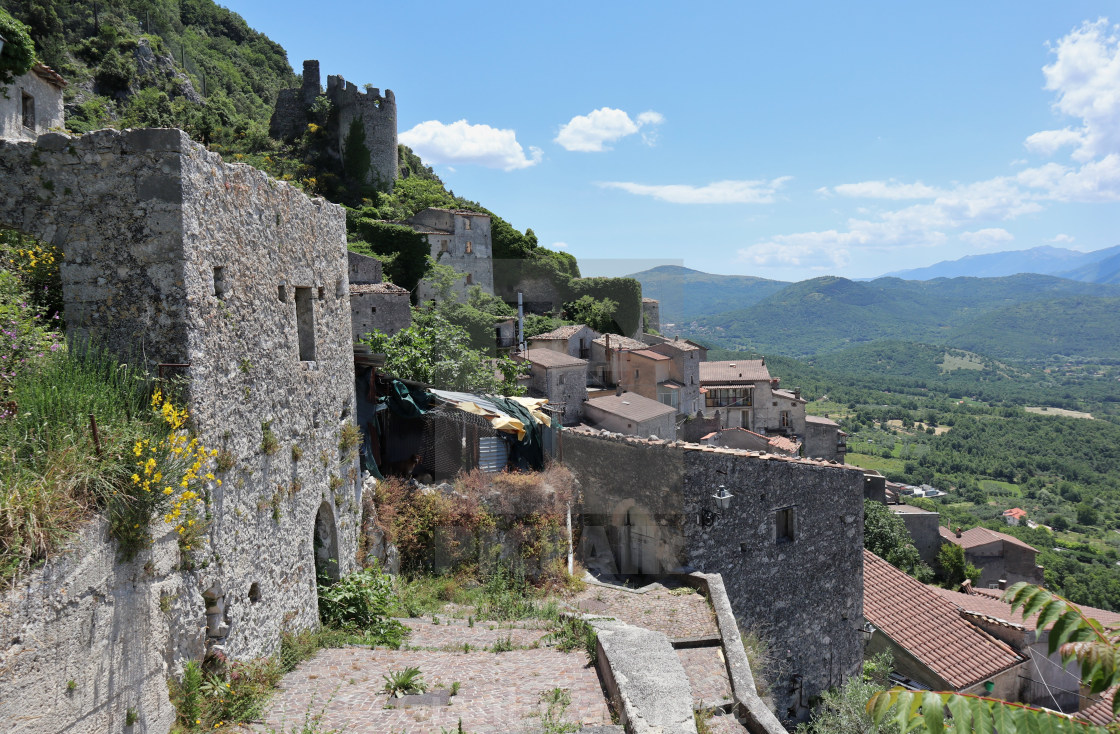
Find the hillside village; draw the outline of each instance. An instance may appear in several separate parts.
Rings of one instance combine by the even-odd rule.
[[[424,237],[433,261],[456,270],[455,298],[466,300],[473,288],[520,308],[519,316],[494,319],[492,353],[518,362],[523,396],[477,394],[392,374],[362,340],[370,333],[400,334],[439,292],[426,280],[411,290],[386,280],[384,261],[349,250],[344,209],[244,164],[229,162],[177,129],[100,130],[77,136],[63,130],[63,77],[40,63],[14,79],[0,103],[0,226],[57,248],[69,350],[93,343],[151,375],[176,375],[194,439],[213,450],[194,511],[207,522],[190,546],[175,525],[153,525],[150,544],[123,561],[108,518],[95,516],[62,551],[15,577],[3,597],[0,715],[28,732],[95,731],[167,732],[182,724],[167,687],[197,663],[214,675],[281,653],[281,634],[319,628],[323,595],[361,568],[386,569],[404,585],[411,551],[394,533],[392,492],[486,510],[505,523],[483,532],[468,523],[439,526],[422,545],[425,569],[438,575],[494,559],[521,559],[526,576],[544,578],[557,567],[588,572],[567,614],[594,629],[588,666],[573,665],[524,619],[509,622],[506,654],[564,680],[587,731],[699,731],[696,712],[716,705],[709,724],[721,731],[781,732],[809,719],[820,696],[859,675],[865,659],[889,649],[894,659],[891,681],[915,690],[951,690],[1052,707],[1107,724],[1104,699],[1079,695],[1079,677],[1046,649],[1047,636],[997,596],[1015,581],[1043,581],[1031,545],[981,527],[962,532],[943,527],[936,513],[903,503],[881,474],[845,463],[847,435],[834,420],[808,414],[800,388],[783,386],[764,359],[708,360],[705,345],[659,334],[658,301],[642,298],[639,322],[617,334],[574,323],[526,336],[525,315],[559,312],[560,296],[532,279],[498,289],[489,213],[432,206],[393,224]],[[419,661],[449,688],[399,699],[412,713],[437,705],[475,732],[470,716],[495,704],[470,703],[484,683],[452,684],[450,654],[496,656],[502,638],[473,617],[444,620],[430,610],[403,620],[412,641],[397,651],[375,646],[324,649],[284,678],[274,707],[249,722],[285,726],[279,716],[321,703],[330,716],[370,708],[356,731],[394,704],[378,687],[330,694],[368,672],[379,687],[383,673]],[[340,111],[329,135],[338,158],[357,163],[368,184],[391,188],[399,171],[395,96],[329,76],[324,93],[315,61],[306,61],[301,88],[281,91],[269,129],[278,138],[299,134],[310,108],[325,97]],[[863,548],[865,500],[884,504],[905,524],[922,559],[933,566],[943,545],[958,546],[983,575],[954,592],[922,583]],[[379,720],[382,730],[436,731],[455,722],[438,713]],[[749,630],[765,636],[779,660],[753,671],[740,637]],[[541,516],[552,518],[550,543],[535,541]],[[723,701],[702,701],[709,686]],[[1088,609],[1108,623],[1116,614]]]

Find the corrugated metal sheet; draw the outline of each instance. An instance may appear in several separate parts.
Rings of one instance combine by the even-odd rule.
[[[508,444],[500,437],[479,436],[479,468],[486,472],[499,472],[505,469],[508,462]]]

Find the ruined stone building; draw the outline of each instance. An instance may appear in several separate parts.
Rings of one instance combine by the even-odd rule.
[[[464,298],[470,287],[477,286],[490,295],[494,295],[493,256],[489,215],[472,211],[437,208],[428,208],[409,218],[403,224],[426,236],[431,248],[431,256],[439,263],[451,266],[465,277],[456,282],[454,291],[457,297]],[[431,300],[437,295],[428,284],[421,281],[417,290],[419,303]]]
[[[981,576],[977,585],[982,588],[1001,589],[1020,581],[1040,585],[1044,583],[1043,568],[1037,565],[1038,550],[1015,537],[981,527],[976,527],[963,531],[958,528],[954,531],[939,525],[938,530],[943,541],[961,546],[964,551],[965,559],[981,570]]]
[[[348,251],[349,289],[353,337],[356,342],[375,330],[391,336],[411,325],[410,293],[402,287],[382,281],[382,264],[375,258]]]
[[[856,467],[664,440],[652,441],[578,428],[563,432],[563,462],[578,478],[583,494],[580,557],[587,567],[605,578],[637,575],[636,582],[681,571],[721,572],[734,613],[742,626],[764,635],[783,662],[771,689],[779,717],[786,721],[806,719],[817,696],[859,672],[863,658],[863,518],[864,472]],[[721,485],[732,495],[725,508],[712,500]]]
[[[395,98],[391,90],[386,89],[383,96],[376,87],[363,92],[339,75],[328,76],[325,95],[321,87],[319,61],[304,60],[301,88],[280,90],[270,123],[270,136],[289,141],[300,137],[307,129],[313,109],[322,100],[330,103],[330,111],[326,122],[329,136],[333,142],[331,153],[353,167],[368,157],[368,167],[363,165],[365,182],[390,191],[398,174],[397,113]]]
[[[186,378],[182,399],[200,442],[225,454],[232,463],[210,487],[209,528],[189,559],[161,518],[152,519],[154,544],[129,563],[118,563],[103,520],[91,523],[72,546],[2,594],[0,658],[9,674],[0,679],[0,718],[31,732],[62,732],[79,720],[86,731],[167,731],[174,720],[166,681],[180,674],[183,663],[220,652],[237,661],[276,653],[282,633],[318,625],[316,576],[335,578],[355,568],[361,501],[356,458],[340,448],[340,434],[354,419],[355,397],[345,220],[342,207],[314,198],[247,165],[227,164],[176,129],[118,131],[104,130],[76,138],[49,132],[34,142],[0,141],[0,224],[57,246],[63,253],[61,275],[69,338],[85,339],[151,371]]]
[[[9,86],[0,86],[0,139],[33,140],[39,135],[52,130],[62,130],[64,125],[63,89],[68,85],[60,74],[38,62],[26,74],[16,77]]]
[[[655,299],[642,297],[642,332],[660,332],[659,301]]]
[[[573,425],[579,422],[583,415],[583,408],[588,394],[586,385],[587,361],[567,354],[546,349],[531,349],[513,355],[514,359],[528,363],[530,370],[528,378],[528,392],[531,397],[545,397],[563,425]]]

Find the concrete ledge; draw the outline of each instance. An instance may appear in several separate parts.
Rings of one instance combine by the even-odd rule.
[[[598,632],[597,654],[600,673],[619,714],[621,723],[628,734],[696,734],[689,680],[667,636],[660,633],[615,621],[593,620],[589,622]]]
[[[688,576],[707,593],[713,608],[722,641],[727,670],[737,711],[747,729],[754,734],[788,734],[778,719],[766,706],[758,696],[755,682],[743,645],[737,622],[734,615],[720,574],[707,574],[696,572]]]

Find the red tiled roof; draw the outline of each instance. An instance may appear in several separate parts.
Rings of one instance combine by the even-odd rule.
[[[640,350],[634,350],[630,352],[630,354],[640,356],[644,358],[656,361],[665,361],[670,360],[670,357],[647,349],[642,349]]]
[[[1026,511],[1020,508],[1010,508],[1012,509],[1005,510],[1002,515],[1006,516],[1015,517],[1021,519],[1027,516],[1028,514]]]
[[[864,554],[864,614],[867,620],[956,689],[967,688],[1025,660],[1012,648],[962,619],[957,607],[914,579],[865,549]]]
[[[1120,688],[1114,687],[1103,693],[1100,700],[1086,708],[1076,714],[1076,716],[1099,726],[1106,726],[1114,721],[1120,721],[1120,719],[1114,717],[1112,711],[1112,702],[1117,693]]]
[[[673,350],[683,352],[688,352],[697,351],[701,348],[692,343],[682,340],[674,339],[658,343],[650,346],[650,349],[657,351],[660,349]]]
[[[976,589],[970,594],[932,587],[929,587],[938,595],[954,604],[963,611],[979,614],[1034,629],[1036,625],[1037,613],[1028,619],[1023,618],[1021,608],[1012,613],[1010,604],[1001,600],[1004,590]],[[1107,625],[1120,624],[1120,613],[1078,605],[1084,615]]]
[[[800,447],[799,442],[789,438],[781,436],[767,437],[768,444],[775,449],[793,454],[796,454]]]
[[[32,67],[32,71],[38,76],[54,86],[61,89],[68,86],[68,82],[56,71],[42,63],[37,63]]]
[[[763,381],[769,381],[771,378],[763,360],[739,360],[731,361],[700,362],[700,383],[724,384]]]
[[[637,422],[643,421],[676,413],[676,409],[658,401],[647,398],[635,393],[625,392],[621,395],[611,395],[588,400],[585,405]]]
[[[539,365],[546,368],[571,367],[585,366],[589,363],[585,360],[573,357],[565,353],[547,349],[529,349],[526,353],[519,355],[534,365]]]
[[[949,528],[939,525],[939,532],[942,538],[948,541],[961,546],[967,550],[999,541],[1003,541],[1038,553],[1037,549],[1012,536],[982,527],[976,527],[963,531],[960,538]]]

